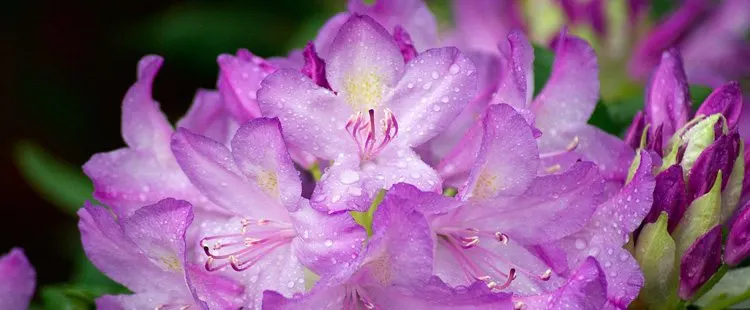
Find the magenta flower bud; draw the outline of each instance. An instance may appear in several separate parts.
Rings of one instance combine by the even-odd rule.
[[[650,212],[646,218],[646,223],[651,223],[656,221],[662,212],[667,212],[669,221],[668,224],[668,231],[673,231],[679,221],[682,217],[688,205],[687,194],[685,190],[686,186],[684,180],[682,167],[678,165],[674,165],[656,175],[656,185],[654,191],[654,204]]]
[[[655,128],[661,125],[664,125],[663,134],[667,139],[673,135],[677,130],[687,123],[690,115],[691,104],[688,89],[688,85],[682,63],[682,60],[677,50],[671,49],[662,53],[661,62],[652,75],[647,91],[644,108],[647,121]]]
[[[737,265],[743,260],[750,256],[750,202],[744,206],[735,219],[727,239],[726,250],[724,257],[725,263],[731,266]]]
[[[728,126],[730,130],[736,127],[738,123],[742,109],[743,99],[739,83],[732,81],[714,90],[705,100],[696,113],[696,115],[710,115],[720,113],[726,118]]]
[[[722,170],[722,190],[726,187],[739,151],[739,134],[735,132],[729,135],[723,135],[705,149],[699,156],[695,162],[694,166],[690,169],[688,185],[688,190],[691,200],[708,192],[714,183],[718,171]]]
[[[721,226],[717,225],[695,241],[687,250],[681,259],[679,295],[682,299],[687,300],[691,298],[695,293],[718,269],[721,263],[721,243],[722,239],[721,232]]]
[[[13,248],[10,252],[4,255],[0,256],[0,309],[17,310],[27,309],[30,301],[34,294],[34,290],[36,285],[36,276],[35,271],[24,254],[23,250],[18,248]]]
[[[638,111],[634,117],[624,136],[624,141],[630,146],[634,149],[639,149],[643,132],[647,125],[645,116],[643,111]]]
[[[415,58],[418,53],[416,49],[413,44],[411,37],[405,29],[399,25],[396,25],[394,29],[393,35],[397,45],[401,51],[405,62],[409,62],[411,59]]]
[[[304,50],[303,54],[304,60],[304,64],[301,70],[303,74],[304,74],[314,81],[318,86],[324,87],[330,89],[330,86],[326,78],[325,63],[318,55],[315,49],[313,42],[308,42]]]

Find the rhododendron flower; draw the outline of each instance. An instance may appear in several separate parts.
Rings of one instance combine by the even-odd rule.
[[[106,153],[95,154],[83,167],[84,171],[94,183],[94,198],[108,206],[119,216],[128,216],[141,207],[169,197],[189,200],[202,209],[213,210],[217,209],[204,198],[190,182],[177,164],[169,147],[170,140],[173,130],[169,122],[159,109],[158,104],[151,96],[152,83],[163,62],[163,58],[156,56],[144,56],[138,64],[138,80],[129,90],[123,101],[122,112],[122,135],[128,147]],[[236,126],[224,109],[216,91],[199,90],[188,114],[177,125],[209,136],[220,141],[226,141]]]
[[[563,171],[578,159],[588,160],[597,164],[605,178],[619,184],[624,182],[628,163],[633,155],[633,150],[620,139],[586,123],[598,101],[598,66],[593,49],[584,41],[563,32],[555,43],[556,56],[550,79],[537,97],[532,100],[533,88],[533,50],[523,34],[519,32],[512,32],[500,46],[500,75],[496,83],[490,85],[486,92],[494,95],[482,105],[509,104],[523,115],[541,136],[538,142],[543,163],[539,170],[549,173]],[[437,168],[443,178],[453,180],[452,184],[459,186],[472,166],[478,150],[483,128],[476,119],[478,113],[482,113],[483,107],[465,111],[456,121],[473,124],[462,139],[442,161]],[[450,143],[444,140],[434,143]]]
[[[200,267],[187,261],[187,247],[185,239],[186,230],[193,220],[192,206],[188,202],[171,199],[165,199],[153,205],[140,208],[129,217],[116,219],[110,211],[103,207],[88,205],[79,211],[82,242],[87,255],[94,265],[110,277],[130,289],[135,294],[129,295],[103,296],[97,300],[97,307],[107,309],[165,308],[197,307],[203,309],[222,309],[241,306],[242,286],[226,278],[213,274],[209,274]]]
[[[366,233],[347,213],[327,214],[311,209],[307,200],[301,197],[301,188],[299,174],[295,169],[285,145],[278,119],[257,118],[240,127],[230,144],[231,151],[222,144],[180,128],[172,137],[172,149],[178,162],[192,183],[211,201],[233,215],[229,220],[207,220],[199,223],[201,230],[200,250],[204,251],[205,269],[231,277],[246,285],[246,304],[253,308],[259,308],[263,290],[275,290],[289,295],[304,289],[303,270],[305,266],[322,275],[328,266],[344,263],[357,257]]]
[[[375,212],[372,225],[373,235],[368,241],[367,246],[362,255],[353,263],[338,267],[336,271],[321,279],[311,291],[303,295],[285,297],[276,292],[265,292],[264,297],[264,309],[395,309],[399,308],[418,309],[473,309],[490,307],[500,309],[511,309],[509,294],[493,293],[482,281],[474,281],[474,285],[453,289],[432,275],[434,249],[432,232],[424,216],[414,209],[415,205],[410,204],[397,194],[389,193]],[[397,184],[392,191],[397,193],[401,184]]]
[[[34,269],[29,262],[21,249],[17,248],[13,248],[10,252],[0,256],[0,308],[11,310],[23,310],[28,309],[30,301],[34,293],[36,282],[36,274]]]
[[[326,78],[332,89],[321,87],[298,71],[280,70],[266,78],[258,94],[261,111],[266,115],[280,118],[288,142],[324,160],[334,160],[333,164],[324,174],[313,193],[312,204],[315,209],[333,212],[344,210],[366,210],[377,191],[398,182],[412,183],[424,190],[439,190],[442,182],[433,169],[420,160],[411,148],[420,145],[446,128],[474,94],[476,79],[474,65],[455,48],[444,48],[427,50],[406,63],[392,36],[381,26],[367,16],[353,15],[341,28],[331,45],[329,53],[324,57]]]

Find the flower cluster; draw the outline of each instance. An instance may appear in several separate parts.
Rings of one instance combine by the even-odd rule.
[[[748,240],[750,208],[742,207],[739,213],[734,212],[748,202],[745,164],[747,160],[744,143],[738,132],[738,124],[742,108],[742,94],[738,84],[734,82],[718,87],[705,99],[691,119],[691,106],[685,74],[679,54],[674,49],[663,53],[661,61],[653,74],[646,100],[645,110],[637,114],[625,138],[635,147],[648,150],[654,160],[661,161],[661,166],[654,169],[656,183],[653,205],[636,240],[636,256],[643,269],[647,282],[641,296],[643,302],[655,308],[673,308],[679,299],[686,300],[696,299],[702,292],[698,291],[724,263],[724,268],[737,265],[750,254]],[[728,237],[722,242],[722,227],[728,232]]]
[[[514,1],[455,1],[456,29],[438,35],[437,21],[423,1],[379,0],[372,4],[351,0],[347,11],[332,17],[304,48],[279,57],[261,58],[244,49],[218,57],[219,73],[216,90],[199,90],[188,112],[173,128],[150,93],[163,58],[145,55],[138,64],[137,79],[122,102],[122,135],[127,147],[93,156],[82,168],[95,185],[94,198],[104,206],[87,203],[78,213],[82,242],[88,258],[99,269],[133,293],[124,295],[104,295],[95,301],[100,309],[627,309],[632,303],[655,309],[673,308],[702,296],[712,275],[737,265],[750,254],[750,180],[745,177],[746,151],[741,133],[742,93],[736,81],[717,87],[692,117],[687,77],[722,75],[698,68],[692,60],[686,75],[679,50],[663,48],[658,32],[635,54],[647,64],[655,53],[663,56],[652,73],[643,111],[638,113],[623,140],[587,123],[600,99],[599,61],[592,45],[574,34],[581,24],[593,26],[599,45],[617,29],[605,26],[602,1],[559,1],[574,28],[556,30],[549,45],[555,56],[548,81],[534,94],[534,49],[526,34],[538,41],[538,26],[521,18],[522,4]],[[30,285],[13,287],[19,299],[0,297],[0,308],[23,308],[33,290],[34,274],[19,251],[0,260],[0,266],[17,265],[11,275]],[[631,0],[631,21],[641,20],[643,5]],[[689,20],[697,4],[688,1],[678,17]],[[680,46],[684,55],[704,54],[690,51],[688,41]],[[652,64],[633,66],[651,73]],[[729,10],[699,7],[717,14]]]

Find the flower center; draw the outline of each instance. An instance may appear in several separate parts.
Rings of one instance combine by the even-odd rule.
[[[346,294],[344,298],[344,309],[382,309],[374,304],[371,298],[367,294],[365,289],[357,286],[347,286],[345,290]]]
[[[506,246],[510,241],[510,237],[501,232],[485,232],[475,228],[444,227],[438,230],[438,243],[446,247],[458,263],[465,275],[468,283],[472,283],[477,280],[481,280],[494,292],[499,292],[509,287],[519,273],[543,281],[549,280],[552,275],[552,269],[547,269],[541,275],[524,269],[493,252],[480,246],[480,240],[488,240],[492,242],[499,242]],[[496,262],[500,262],[510,267],[507,272],[498,268]]]
[[[349,119],[346,123],[345,128],[354,140],[359,148],[359,154],[361,159],[366,160],[373,158],[389,144],[398,134],[398,124],[394,114],[387,107],[383,111],[383,117],[380,121],[380,126],[376,126],[375,121],[375,110],[370,108],[365,116],[362,112],[358,112]]]
[[[203,239],[199,242],[208,258],[205,265],[206,270],[211,271],[219,270],[230,265],[235,271],[242,271],[251,267],[261,259],[278,248],[291,242],[295,236],[295,232],[290,224],[264,219],[253,219],[245,218],[240,221],[241,227],[239,232],[235,233],[210,236]]]

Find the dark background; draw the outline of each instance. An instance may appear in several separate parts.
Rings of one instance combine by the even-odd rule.
[[[41,197],[24,179],[24,169],[18,168],[18,162],[34,157],[23,145],[38,145],[47,153],[70,165],[70,170],[78,174],[81,166],[92,154],[123,147],[120,131],[120,108],[123,95],[135,80],[136,64],[140,57],[150,53],[162,55],[167,59],[155,82],[154,97],[171,120],[175,121],[186,111],[197,88],[214,88],[218,70],[215,60],[219,53],[232,53],[242,46],[261,56],[285,55],[291,47],[302,47],[306,41],[314,36],[315,29],[333,14],[344,9],[344,1],[329,0],[219,1],[155,1],[132,0],[91,2],[59,1],[13,1],[4,3],[0,15],[2,46],[0,53],[1,146],[0,169],[3,197],[0,214],[0,254],[15,246],[23,247],[37,271],[38,291],[46,285],[70,280],[80,267],[80,244],[74,211],[53,203],[55,196]],[[69,184],[59,182],[58,192],[65,191]]]

